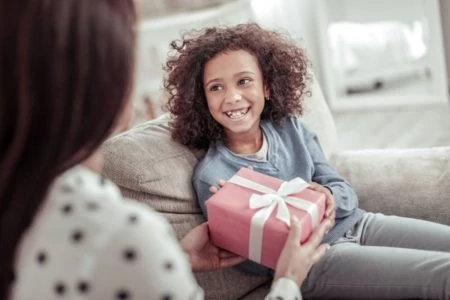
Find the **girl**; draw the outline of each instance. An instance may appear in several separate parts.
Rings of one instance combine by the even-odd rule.
[[[306,297],[319,298],[367,298],[385,299],[400,298],[449,299],[450,292],[450,227],[425,221],[365,212],[358,208],[357,196],[350,185],[328,163],[322,151],[316,135],[307,128],[300,118],[303,98],[307,91],[308,79],[308,62],[302,51],[289,39],[275,32],[265,30],[254,24],[245,24],[232,27],[210,28],[188,34],[179,42],[170,44],[175,51],[166,64],[168,75],[165,85],[170,95],[168,107],[173,117],[172,125],[173,139],[189,147],[208,150],[194,172],[193,182],[200,205],[206,215],[204,203],[214,191],[218,178],[228,179],[242,167],[250,166],[257,171],[285,180],[300,177],[310,182],[313,188],[326,194],[327,200],[326,217],[335,224],[323,240],[333,246],[324,259],[314,266],[302,287],[302,291]],[[247,261],[242,267],[251,272],[266,273],[271,271]]]
[[[135,47],[135,13],[133,0],[17,0],[13,1],[0,1],[0,12],[8,12],[0,18],[0,181],[0,298],[22,300],[51,299],[203,299],[203,292],[197,285],[191,271],[205,271],[229,266],[242,261],[241,257],[231,256],[210,244],[206,222],[193,230],[178,245],[169,224],[160,216],[141,204],[124,202],[117,186],[99,175],[102,168],[102,156],[97,147],[113,132],[125,128],[129,121],[129,93],[131,89]],[[314,241],[301,246],[297,243],[300,231],[297,223],[291,231],[276,271],[276,280],[268,297],[290,299],[300,297],[298,286],[303,280],[311,266],[324,252],[326,246],[318,246],[328,225],[324,222],[314,235]]]

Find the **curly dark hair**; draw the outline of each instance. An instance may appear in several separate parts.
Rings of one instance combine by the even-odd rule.
[[[190,148],[207,149],[211,141],[224,139],[224,132],[222,126],[213,119],[208,108],[203,86],[203,73],[205,64],[217,55],[226,51],[244,50],[255,56],[259,63],[264,81],[270,92],[270,100],[266,102],[260,119],[268,119],[276,124],[280,124],[282,117],[302,114],[302,102],[304,95],[309,93],[307,86],[310,76],[308,71],[309,61],[304,54],[302,49],[296,46],[294,41],[287,36],[277,32],[263,29],[258,24],[242,24],[230,27],[213,27],[196,30],[185,33],[181,40],[172,41],[168,60],[164,68],[167,73],[164,85],[169,97],[166,107],[171,114],[172,120],[170,124],[172,131],[172,139]]]

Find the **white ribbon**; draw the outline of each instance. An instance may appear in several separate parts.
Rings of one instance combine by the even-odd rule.
[[[305,211],[311,216],[313,229],[316,227],[319,221],[319,215],[318,206],[312,202],[301,198],[289,196],[300,192],[310,185],[302,179],[298,177],[292,180],[282,183],[278,190],[273,189],[257,183],[243,177],[235,175],[227,182],[262,193],[262,195],[256,194],[252,194],[249,200],[249,207],[253,209],[259,209],[252,217],[250,225],[249,250],[249,258],[254,261],[261,262],[262,245],[263,237],[263,229],[266,222],[275,208],[278,207],[276,217],[290,227],[290,213],[288,209],[287,204]]]

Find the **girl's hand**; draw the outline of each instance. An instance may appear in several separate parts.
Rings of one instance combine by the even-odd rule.
[[[311,189],[325,194],[326,196],[326,205],[325,218],[330,219],[332,223],[332,226],[334,226],[335,218],[335,203],[334,198],[329,189],[319,184],[314,182],[310,182],[310,187]]]
[[[324,235],[331,227],[331,221],[325,218],[322,222],[316,229],[305,244],[301,245],[300,243],[301,233],[302,232],[300,223],[297,218],[293,217],[291,220],[291,225],[288,236],[280,256],[275,270],[274,281],[283,277],[294,280],[299,287],[302,284],[312,266],[321,258],[329,247],[327,244],[319,245]]]
[[[209,228],[206,222],[192,229],[180,242],[182,248],[188,256],[191,267],[194,272],[208,271],[232,266],[239,263],[243,262],[245,259],[239,256],[224,250],[220,249],[212,244],[209,234]]]
[[[215,194],[219,189],[225,185],[226,181],[222,179],[219,179],[218,182],[218,187],[212,186],[209,188],[209,191],[213,194]]]

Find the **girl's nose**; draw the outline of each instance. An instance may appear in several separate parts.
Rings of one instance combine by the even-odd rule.
[[[227,95],[226,102],[230,104],[239,103],[241,100],[242,102],[242,96],[238,93],[229,93],[231,94]]]

